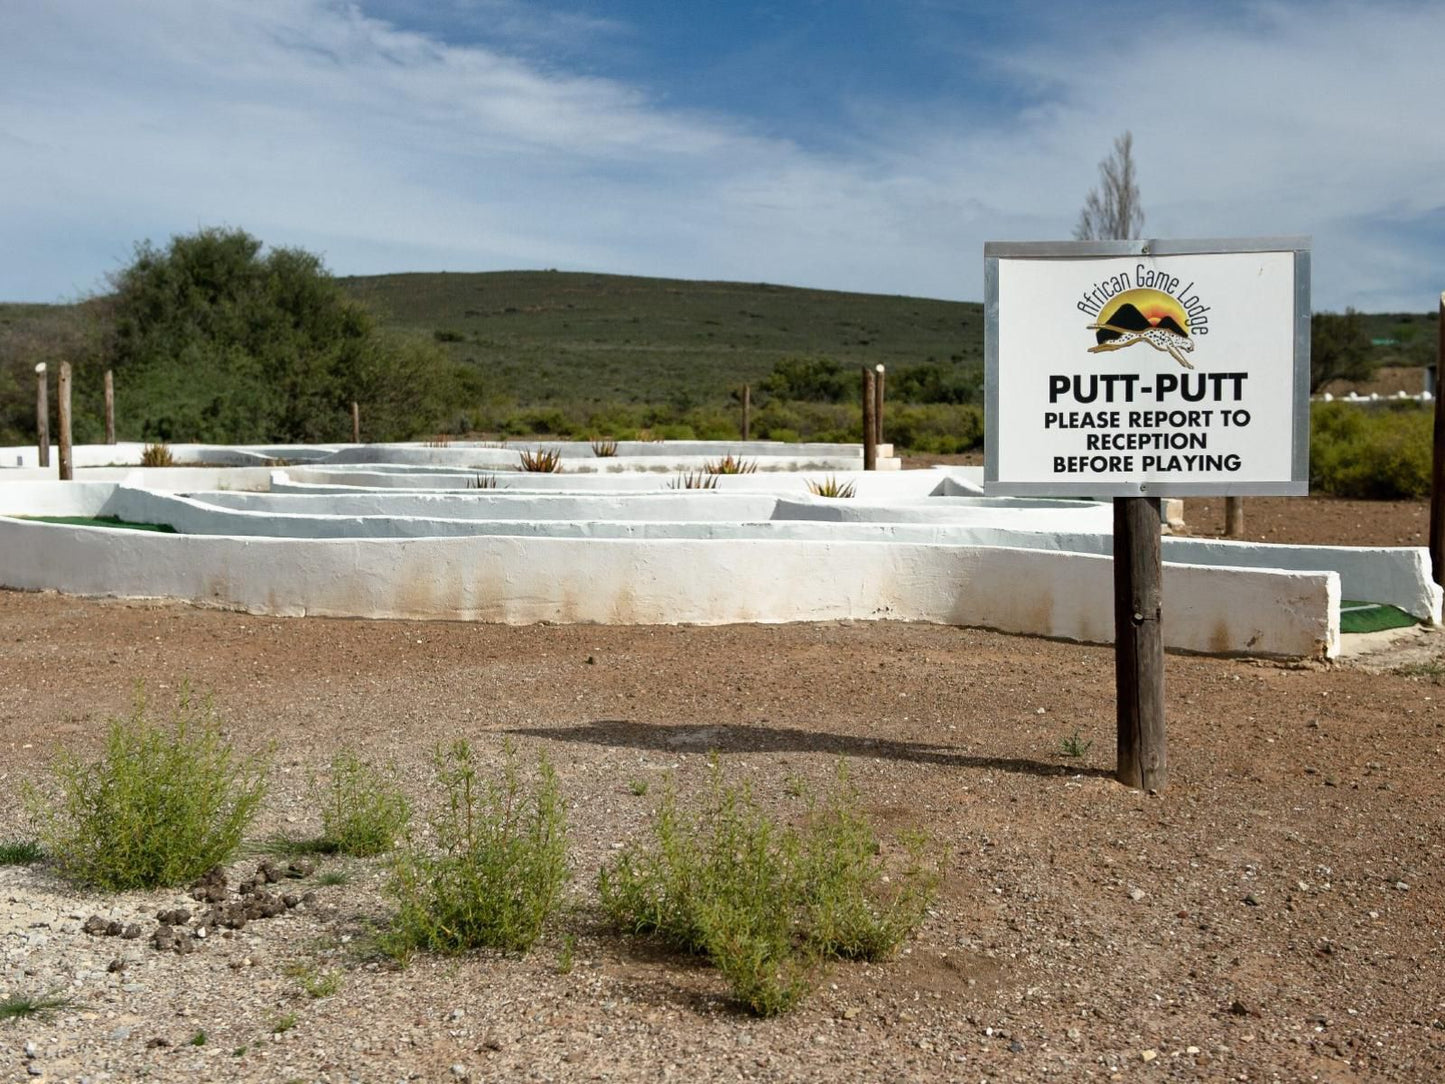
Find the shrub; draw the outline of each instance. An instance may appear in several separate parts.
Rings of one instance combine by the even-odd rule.
[[[184,684],[167,727],[150,720],[143,689],[138,689],[130,718],[112,721],[103,757],[88,765],[62,751],[51,769],[59,796],[52,800],[32,790],[28,795],[45,846],[62,874],[76,881],[114,890],[185,884],[230,858],[257,812],[266,789],[265,768],[257,759],[238,760],[223,738],[210,698],[194,699]]]
[[[38,841],[31,839],[0,842],[0,866],[9,865],[31,865],[39,862],[44,858],[44,853]]]
[[[618,456],[618,442],[614,439],[593,438],[590,443],[594,456],[608,458]]]
[[[653,826],[653,845],[628,847],[600,873],[598,885],[604,908],[619,927],[631,933],[655,935],[679,950],[707,956],[722,972],[739,1001],[760,1015],[773,1015],[791,1008],[805,995],[820,961],[828,957],[878,959],[890,953],[919,922],[937,887],[937,873],[926,866],[922,839],[909,843],[909,864],[893,878],[892,892],[884,892],[884,864],[873,828],[857,809],[858,797],[840,770],[839,784],[823,805],[811,807],[809,822],[802,830],[779,825],[756,807],[746,789],[725,788],[715,764],[710,801],[697,817],[680,812],[671,780]]]
[[[535,782],[527,787],[520,776],[514,749],[508,744],[500,783],[481,780],[470,745],[461,740],[437,757],[437,778],[444,794],[441,806],[430,822],[438,849],[432,852],[412,843],[398,860],[387,890],[399,901],[399,911],[383,945],[395,956],[403,957],[415,949],[458,954],[481,946],[523,952],[536,942],[549,916],[557,909],[568,874],[564,807],[553,768],[544,755],[539,755]]]
[[[373,856],[390,850],[409,822],[410,807],[405,796],[394,783],[375,768],[363,762],[351,751],[343,751],[334,756],[330,765],[330,787],[324,794],[322,813],[322,841],[333,851],[359,857]]]
[[[142,452],[140,465],[144,467],[171,467],[175,465],[174,458],[168,446],[163,443],[152,443],[145,446]]]
[[[1374,499],[1419,499],[1429,495],[1432,463],[1432,413],[1413,404],[1366,407],[1341,402],[1315,403],[1312,408],[1310,464],[1311,489],[1339,497]]]

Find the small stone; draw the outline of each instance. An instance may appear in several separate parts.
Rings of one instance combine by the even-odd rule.
[[[133,1028],[129,1025],[122,1025],[117,1027],[108,1034],[108,1038],[119,1041],[129,1038]]]
[[[105,935],[108,931],[109,921],[99,915],[91,915],[83,924],[82,929],[85,933],[98,936]]]
[[[1141,1052],[1141,1059],[1145,1062],[1151,1062],[1157,1058],[1158,1054],[1157,1050],[1151,1049],[1147,1049]]]
[[[130,923],[125,926],[119,935],[124,939],[131,940],[139,939],[143,933],[142,927],[137,923]]]
[[[1072,1027],[1066,1030],[1066,1036],[1070,1041],[1077,1042],[1081,1039],[1081,1031],[1077,1028]]]
[[[27,1067],[27,1073],[31,1076],[38,1077],[43,1076],[45,1071],[42,1066],[34,1062],[30,1062]]]
[[[1243,902],[1248,906],[1255,907],[1260,906],[1261,902],[1259,898],[1254,893],[1250,893],[1244,897]]]
[[[1230,1006],[1230,1014],[1238,1016],[1245,1016],[1249,1015],[1249,1009],[1242,1001],[1235,999]]]
[[[844,1020],[855,1020],[859,1014],[859,1011],[857,1007],[850,1007],[845,1009],[842,1015]]]
[[[1016,1039],[1010,1041],[1009,1046],[1010,1051],[1014,1053],[1021,1053],[1024,1049],[1024,1044],[1020,1041]]]
[[[453,1077],[460,1080],[464,1080],[469,1079],[470,1074],[466,1066],[460,1063],[455,1063],[450,1066],[450,1071]]]
[[[121,986],[122,992],[131,993],[138,993],[146,990],[146,985],[139,983],[126,983]]]
[[[1410,887],[1409,884],[1403,881],[1398,881],[1394,883],[1394,889],[1402,891],[1408,891]]]
[[[1128,892],[1129,898],[1136,902],[1142,901],[1146,897],[1147,893],[1139,887],[1131,887]]]

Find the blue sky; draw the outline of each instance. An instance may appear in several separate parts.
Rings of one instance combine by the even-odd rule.
[[[1427,311],[1445,286],[1444,4],[1410,0],[1048,4],[938,0],[794,0],[783,2],[432,0],[8,0],[0,8],[0,300],[59,301],[99,291],[140,242],[220,224],[321,253],[334,273],[548,268],[747,281],[979,300],[984,241],[1066,239],[1115,135],[1132,130],[1150,237],[1312,235],[1315,308]]]

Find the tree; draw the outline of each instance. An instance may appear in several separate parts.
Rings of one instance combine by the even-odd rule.
[[[104,360],[116,371],[118,424],[134,438],[224,443],[337,441],[350,438],[350,401],[362,402],[366,429],[373,440],[406,437],[433,426],[444,395],[450,364],[434,346],[398,342],[381,334],[369,312],[345,295],[317,255],[293,247],[263,250],[262,242],[241,230],[208,229],[173,239],[164,251],[142,242],[131,265],[112,276],[111,323]]]
[[[1369,379],[1377,367],[1371,351],[1370,341],[1359,313],[1348,307],[1343,314],[1324,312],[1314,313],[1311,318],[1311,394],[1333,380],[1360,381]]]
[[[1115,139],[1112,154],[1099,163],[1100,187],[1089,190],[1073,235],[1079,240],[1133,239],[1139,237],[1144,221],[1132,152],[1132,133],[1127,131]]]

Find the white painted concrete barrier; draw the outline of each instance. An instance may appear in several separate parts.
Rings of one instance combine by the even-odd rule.
[[[1112,565],[1106,558],[1035,550],[847,542],[732,540],[647,542],[545,538],[469,538],[307,540],[176,535],[0,519],[0,572],[5,586],[96,595],[181,598],[272,614],[459,619],[503,622],[720,623],[874,619],[941,622],[1100,643],[1112,638]],[[1179,650],[1294,656],[1333,654],[1338,648],[1339,576],[1332,572],[1281,572],[1172,564],[1166,570],[1165,643]]]

